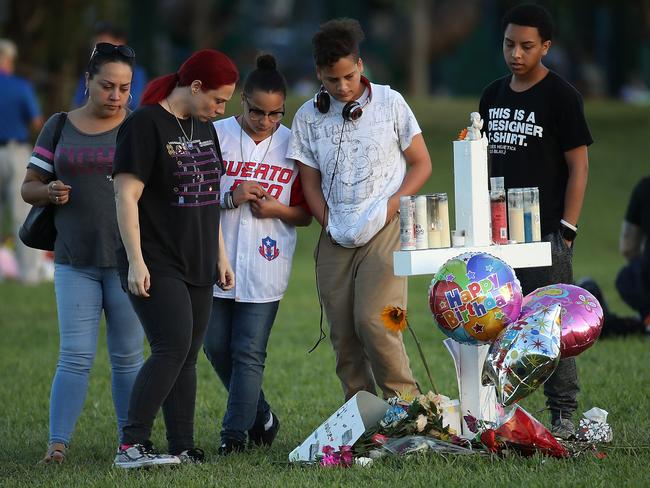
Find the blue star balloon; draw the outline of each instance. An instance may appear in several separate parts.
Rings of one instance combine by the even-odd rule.
[[[561,307],[559,304],[541,309],[536,313],[524,318],[505,328],[491,346],[484,364],[482,378],[484,385],[495,384],[498,402],[505,406],[511,405],[530,394],[548,379],[556,368],[560,358],[560,343],[561,325],[560,321]]]

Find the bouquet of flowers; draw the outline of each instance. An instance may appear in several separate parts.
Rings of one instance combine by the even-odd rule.
[[[447,426],[443,426],[443,418],[439,408],[440,404],[445,397],[430,392],[425,395],[419,395],[411,399],[400,396],[391,398],[387,401],[391,406],[384,417],[377,424],[374,428],[368,430],[353,446],[354,456],[367,456],[371,451],[382,448],[393,439],[411,436],[423,436],[454,444],[461,445],[466,442],[459,438],[454,431]]]

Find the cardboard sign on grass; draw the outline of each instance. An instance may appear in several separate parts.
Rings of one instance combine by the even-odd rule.
[[[372,427],[383,418],[389,408],[389,404],[368,392],[362,391],[356,394],[335,412],[300,445],[289,454],[289,462],[304,461],[315,461],[318,456],[322,456],[323,447],[330,445],[337,450],[344,445],[352,446],[368,428]]]

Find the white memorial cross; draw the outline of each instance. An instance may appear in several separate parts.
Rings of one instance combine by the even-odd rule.
[[[485,252],[501,259],[514,268],[549,266],[551,262],[551,252],[550,243],[544,242],[498,245],[492,245],[490,237],[490,205],[488,189],[487,152],[487,140],[483,138],[478,140],[462,140],[453,142],[454,160],[455,202],[456,230],[465,230],[465,247],[458,247],[409,251],[398,251],[394,253],[394,273],[399,276],[435,274],[446,261],[465,252]],[[485,387],[480,383],[483,363],[490,345],[473,346],[461,344],[451,339],[445,339],[445,344],[454,358],[458,382],[460,399],[460,422],[463,436],[469,437],[473,436],[462,417],[469,413],[478,419],[490,421],[496,420],[496,392],[493,386]]]

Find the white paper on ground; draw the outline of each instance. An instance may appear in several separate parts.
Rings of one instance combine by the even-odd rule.
[[[388,403],[368,392],[362,390],[351,398],[335,412],[295,449],[289,455],[289,462],[304,461],[315,461],[317,456],[322,454],[323,447],[329,445],[337,450],[344,445],[353,445],[369,427],[373,426],[382,419],[390,407]]]
[[[597,407],[593,407],[593,408],[583,413],[584,417],[594,422],[605,423],[607,419],[608,412],[602,409]]]

